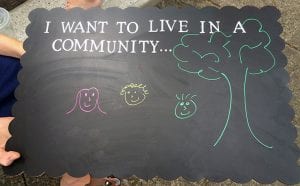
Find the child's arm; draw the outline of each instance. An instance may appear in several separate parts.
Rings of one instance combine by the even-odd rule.
[[[25,52],[23,48],[23,43],[13,38],[11,38],[7,36],[0,34],[0,55],[9,56],[17,58],[20,58],[24,53]]]

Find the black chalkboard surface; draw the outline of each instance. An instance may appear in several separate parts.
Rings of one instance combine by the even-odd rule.
[[[5,169],[7,174],[16,174],[24,171],[30,175],[38,175],[44,172],[52,176],[59,176],[65,172],[75,176],[82,176],[89,172],[96,177],[103,177],[112,173],[121,178],[136,175],[145,179],[157,176],[167,179],[174,179],[180,176],[190,180],[205,178],[215,181],[220,181],[229,178],[237,182],[246,182],[252,179],[262,183],[270,183],[276,180],[291,184],[300,182],[300,169],[297,165],[299,150],[295,143],[296,131],[291,122],[294,114],[288,103],[292,95],[287,86],[289,77],[284,68],[287,62],[286,58],[282,53],[284,42],[279,36],[283,29],[277,21],[281,15],[275,7],[254,8],[246,7],[239,9],[232,7],[225,7],[221,9],[207,7],[202,9],[188,8],[183,9],[169,8],[160,10],[155,8],[130,8],[123,10],[117,8],[84,10],[78,9],[67,11],[59,8],[48,11],[44,9],[34,10],[30,15],[31,22],[26,31],[29,37],[25,42],[26,53],[21,60],[23,67],[18,76],[20,84],[15,93],[18,100],[13,109],[15,119],[10,126],[11,137],[5,149],[20,151],[23,157],[12,166]]]

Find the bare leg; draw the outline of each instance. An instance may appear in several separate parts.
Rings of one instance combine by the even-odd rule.
[[[89,174],[86,175],[86,176],[78,178],[73,177],[66,173],[62,176],[62,178],[60,182],[60,186],[85,186],[89,184],[91,180],[91,178]]]
[[[23,43],[13,38],[11,38],[7,36],[0,34],[0,55],[9,56],[17,58],[20,58],[24,53],[25,52],[23,48]]]

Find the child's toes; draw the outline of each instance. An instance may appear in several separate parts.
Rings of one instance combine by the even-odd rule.
[[[20,154],[16,152],[12,151],[8,152],[2,152],[0,160],[0,164],[3,166],[8,166],[12,164],[14,160],[18,159],[20,156]]]

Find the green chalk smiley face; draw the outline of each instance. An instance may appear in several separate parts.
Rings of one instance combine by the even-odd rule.
[[[195,102],[193,100],[194,97],[196,97],[196,95],[190,96],[190,94],[187,94],[186,97],[183,93],[180,97],[177,94],[176,96],[178,100],[178,102],[175,108],[175,116],[179,119],[187,119],[191,117],[195,114],[197,110],[197,106]]]

